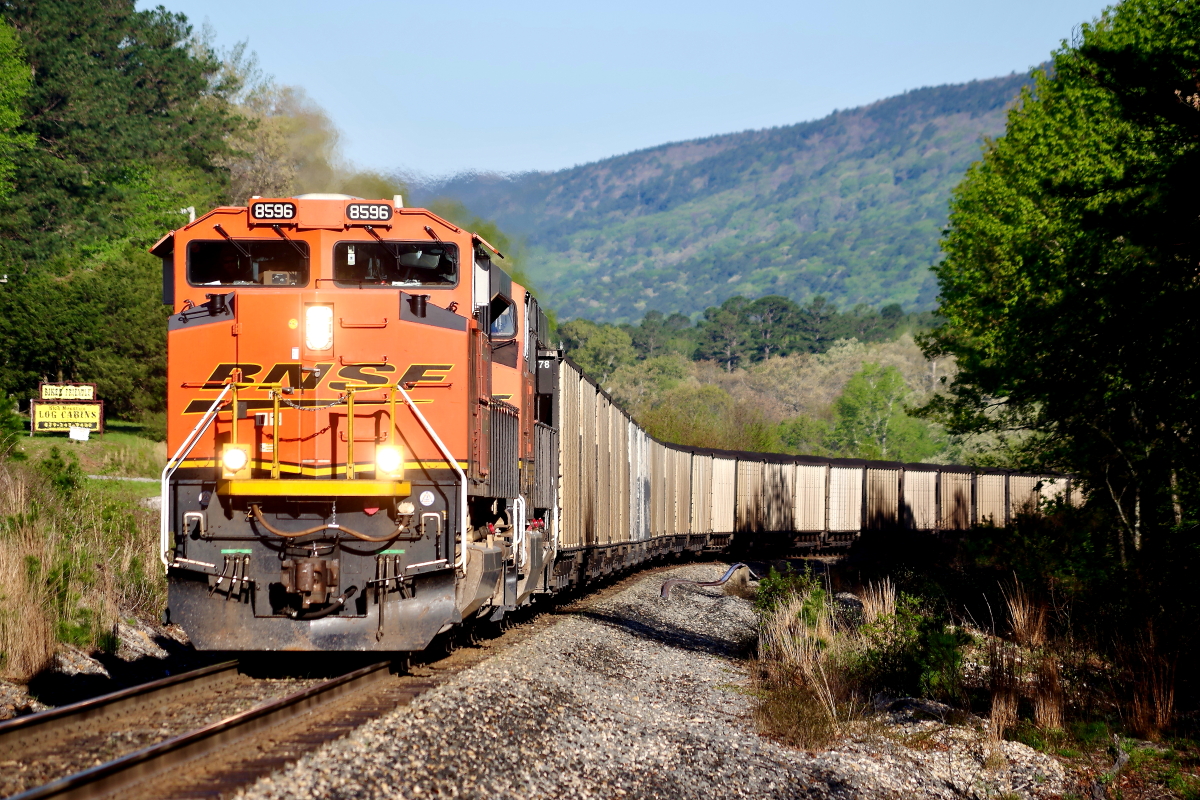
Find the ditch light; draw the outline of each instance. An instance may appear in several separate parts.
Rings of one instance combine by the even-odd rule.
[[[227,479],[242,479],[250,477],[250,444],[225,444],[222,448],[220,458],[222,470],[222,478]]]
[[[403,461],[403,452],[401,448],[388,445],[376,447],[376,465],[377,477],[398,478],[403,477],[404,468]]]
[[[332,349],[333,343],[333,307],[329,305],[310,305],[306,307],[305,318],[305,345],[309,351],[326,351]]]

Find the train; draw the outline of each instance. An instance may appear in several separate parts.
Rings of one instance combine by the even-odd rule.
[[[198,650],[420,652],[439,636],[478,620],[499,620],[519,608],[671,554],[722,552],[736,546],[836,549],[871,529],[962,531],[980,525],[1002,526],[1047,502],[1077,502],[1081,495],[1069,477],[958,467],[722,451],[672,445],[652,438],[556,346],[547,315],[533,294],[504,271],[504,256],[489,241],[425,209],[405,207],[401,197],[373,200],[333,194],[307,194],[285,198],[251,197],[245,206],[216,208],[161,238],[150,250],[163,261],[163,302],[167,306],[168,460],[161,477],[160,553],[169,586],[165,619],[181,625]]]

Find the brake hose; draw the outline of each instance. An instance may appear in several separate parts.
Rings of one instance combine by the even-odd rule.
[[[356,531],[346,526],[336,523],[319,525],[299,532],[287,532],[276,528],[266,521],[257,502],[249,505],[257,523],[272,534],[285,538],[297,538],[321,532],[328,529],[344,532],[362,541],[376,543],[386,542],[398,537],[405,527],[401,525],[392,533],[381,537],[373,537]]]
[[[349,599],[357,592],[357,586],[350,586],[343,594],[338,597],[327,607],[307,614],[299,610],[295,609],[289,612],[288,616],[296,620],[315,620],[327,616],[340,609],[345,603]]]

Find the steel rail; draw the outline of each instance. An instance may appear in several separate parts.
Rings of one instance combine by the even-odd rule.
[[[381,662],[349,673],[285,697],[264,704],[190,732],[173,737],[105,763],[13,796],[9,800],[40,800],[44,798],[58,798],[62,800],[95,800],[127,791],[156,777],[173,768],[238,742],[254,734],[283,724],[319,707],[324,706],[388,675],[391,662]]]
[[[86,725],[94,725],[99,719],[107,719],[143,710],[194,691],[209,688],[237,677],[238,661],[230,661],[171,676],[90,699],[5,721],[0,724],[0,760],[19,760],[22,756],[38,750],[45,742],[74,734]]]

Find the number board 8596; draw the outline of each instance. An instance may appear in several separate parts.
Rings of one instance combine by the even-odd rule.
[[[393,209],[390,204],[382,203],[367,203],[356,202],[346,204],[346,217],[351,222],[384,222],[390,220],[393,215]]]
[[[253,201],[250,206],[250,216],[252,221],[287,222],[296,221],[296,206],[293,202],[273,201]]]

